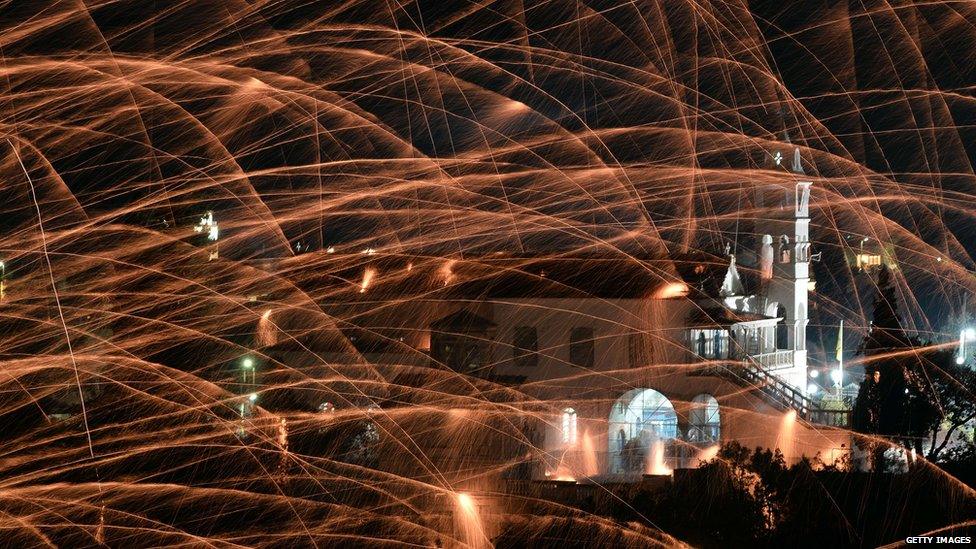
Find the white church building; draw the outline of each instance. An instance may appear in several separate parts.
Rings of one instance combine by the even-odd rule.
[[[811,285],[810,202],[812,182],[804,176],[796,150],[791,173],[762,191],[762,219],[755,223],[756,249],[725,250],[725,254],[634,259],[631,255],[610,256],[434,258],[364,254],[335,254],[329,282],[318,282],[319,305],[334,318],[356,319],[348,335],[360,357],[373,364],[408,364],[463,374],[508,388],[550,409],[545,417],[526,428],[525,440],[544,453],[531,475],[537,478],[646,472],[692,466],[722,443],[735,440],[747,447],[780,448],[789,460],[817,456],[829,463],[850,449],[846,412],[819,410],[805,393],[808,381],[807,328]]]

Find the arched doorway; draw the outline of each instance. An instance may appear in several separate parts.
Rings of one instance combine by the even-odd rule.
[[[673,405],[664,395],[653,389],[636,389],[625,393],[614,405],[609,416],[609,470],[614,473],[633,473],[644,472],[645,460],[655,444],[667,445],[668,441],[678,438],[677,416]]]
[[[788,336],[788,327],[785,320],[786,314],[786,308],[782,305],[778,303],[775,315],[776,317],[781,319],[776,323],[775,344],[775,348],[778,350],[789,349]]]

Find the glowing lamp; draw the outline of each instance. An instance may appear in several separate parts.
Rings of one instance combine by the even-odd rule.
[[[837,384],[841,383],[842,379],[842,372],[838,369],[836,369],[831,371],[830,376],[831,380],[836,384]]]
[[[816,383],[812,383],[808,385],[807,389],[807,393],[810,394],[816,394],[819,388]]]

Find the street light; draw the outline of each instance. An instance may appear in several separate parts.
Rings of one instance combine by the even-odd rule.
[[[843,375],[840,369],[836,369],[831,371],[830,377],[832,381],[836,384],[840,385],[843,379]]]
[[[254,384],[255,380],[255,371],[254,369],[255,363],[253,359],[249,357],[247,357],[242,360],[242,366],[243,370],[242,375],[244,383],[248,383],[248,377],[250,374],[250,383]]]

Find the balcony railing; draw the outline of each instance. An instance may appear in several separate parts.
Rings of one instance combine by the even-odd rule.
[[[789,367],[793,366],[794,362],[794,351],[790,350],[777,350],[777,351],[752,355],[751,358],[761,366],[766,369],[775,369]]]
[[[821,425],[839,427],[849,427],[851,420],[851,410],[835,410],[813,409],[810,414],[810,421]]]
[[[549,479],[558,480],[557,476],[562,473],[566,479],[596,474],[645,474],[654,472],[652,449],[646,447],[632,453],[625,450],[591,452],[588,456],[583,451],[569,451],[559,456],[559,460],[554,460],[542,469],[550,472]],[[706,451],[721,443],[717,440],[711,442],[689,443],[677,438],[667,443],[660,456],[660,465],[667,469],[686,468],[697,467],[702,460],[708,460],[715,457],[715,451]],[[596,466],[596,472],[587,473],[586,469]]]

